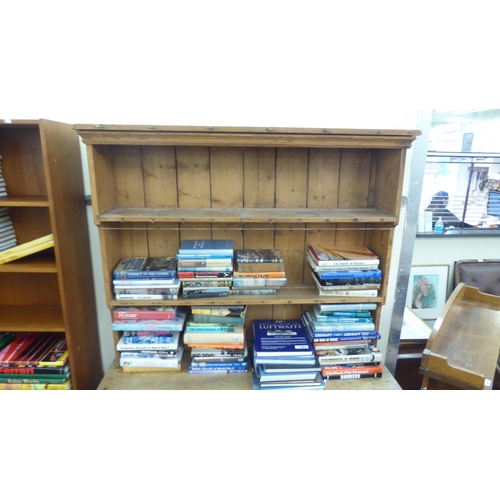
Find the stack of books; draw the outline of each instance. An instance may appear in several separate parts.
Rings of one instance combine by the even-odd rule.
[[[238,373],[244,373],[248,371],[248,358],[245,337],[245,329],[244,324],[246,312],[246,306],[232,305],[220,307],[192,307],[190,317],[186,325],[184,337],[184,343],[191,348],[191,361],[189,369],[189,374]]]
[[[5,181],[3,177],[2,164],[2,157],[3,159],[1,145],[0,147],[0,196],[6,196],[8,195]]]
[[[174,308],[152,307],[142,308],[117,308],[113,311],[114,319],[112,326],[114,331],[122,333],[115,349],[121,354],[119,363],[124,372],[165,371],[180,371],[184,346],[182,340],[183,333],[187,315],[187,308],[178,307]],[[121,319],[130,317],[131,314],[134,319]]]
[[[182,284],[182,298],[196,298],[227,297],[232,283],[233,271],[233,240],[184,240],[177,253],[178,276]]]
[[[0,207],[0,252],[14,247],[17,245],[17,239],[15,233],[13,224],[10,215],[8,207]]]
[[[319,295],[326,296],[377,297],[382,281],[382,273],[379,267],[380,262],[378,256],[363,246],[339,246],[327,247],[319,245],[309,245],[306,254],[306,260],[311,265],[313,279],[318,289]]]
[[[303,313],[302,320],[312,342],[321,370],[322,375],[326,380],[368,378],[380,378],[382,374],[382,353],[376,348],[375,343],[380,338],[380,334],[376,331],[371,312],[376,308],[376,304],[370,303],[360,303],[356,304],[324,304],[316,305]]]
[[[314,353],[312,343],[300,320],[254,320],[253,325],[253,388],[259,390],[279,390],[302,389],[307,390],[324,389],[325,384],[320,372],[321,368]]]
[[[160,257],[156,258],[146,257],[140,257],[136,258],[122,258],[114,270],[113,275],[113,290],[117,300],[173,300],[177,299],[181,284],[177,276],[177,263],[175,257]]]
[[[19,389],[24,390],[66,390],[71,389],[70,367],[67,347],[64,334],[58,333],[22,333],[0,332],[0,389],[5,390]]]
[[[276,294],[276,290],[286,285],[286,278],[283,261],[282,257],[279,250],[275,248],[269,249],[254,249],[236,250],[235,254],[236,260],[236,269],[234,273],[232,289],[230,293],[235,295],[240,294]]]

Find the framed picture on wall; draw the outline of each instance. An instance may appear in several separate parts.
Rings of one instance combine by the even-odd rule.
[[[443,308],[446,302],[447,296],[449,265],[428,265],[426,266],[412,266],[411,268],[407,294],[406,305],[416,314],[422,319],[427,320],[437,319]]]

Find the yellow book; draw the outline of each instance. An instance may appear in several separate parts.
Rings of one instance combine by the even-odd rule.
[[[45,236],[0,252],[0,265],[38,252],[54,246],[54,242],[53,233]]]

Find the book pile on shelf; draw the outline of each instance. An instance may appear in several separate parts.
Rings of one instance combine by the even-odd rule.
[[[254,249],[236,250],[235,254],[236,260],[236,268],[233,277],[233,285],[230,294],[234,295],[255,294],[275,294],[278,289],[286,285],[286,278],[283,261],[282,257],[278,249],[273,248],[271,249]]]
[[[2,164],[2,157],[3,159],[1,145],[0,147],[0,196],[6,196],[8,195],[5,181],[3,177]]]
[[[369,378],[380,378],[382,374],[382,353],[376,348],[375,343],[380,338],[380,334],[376,331],[371,312],[378,306],[373,303],[341,304],[317,304],[302,314],[302,320],[312,342],[321,370],[322,376],[327,380]]]
[[[0,252],[4,251],[14,247],[17,245],[17,239],[15,233],[13,224],[10,215],[8,207],[0,207]]]
[[[58,333],[22,333],[0,332],[0,390],[67,390],[71,389],[70,369],[68,352],[64,334]]]
[[[114,319],[112,326],[113,330],[121,334],[116,348],[120,355],[119,363],[124,372],[169,371],[180,371],[184,346],[182,339],[187,313],[187,308],[179,307],[118,307],[113,310]]]
[[[182,297],[187,299],[194,298],[227,297],[232,283],[233,273],[233,240],[184,240],[179,248],[177,256],[178,276],[182,284]]]
[[[321,296],[377,297],[382,281],[382,273],[379,267],[380,262],[378,256],[363,246],[337,246],[329,248],[321,245],[309,245],[306,255],[306,259],[312,270],[311,274]]]
[[[178,298],[179,289],[181,284],[177,276],[177,263],[175,257],[160,257],[156,258],[148,257],[141,257],[137,258],[122,258],[113,271],[113,290],[117,300],[174,300]]]
[[[246,373],[248,369],[248,359],[244,324],[247,307],[243,305],[231,305],[219,307],[191,307],[191,314],[186,325],[184,337],[184,342],[191,350],[191,360],[189,370],[189,374],[241,373]]]
[[[321,368],[315,355],[312,343],[301,321],[297,320],[254,320],[253,325],[253,388],[259,390],[290,390],[294,389],[311,390],[324,389],[325,384],[321,374]]]

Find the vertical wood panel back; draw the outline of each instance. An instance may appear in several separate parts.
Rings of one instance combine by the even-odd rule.
[[[244,171],[244,206],[248,208],[273,208],[275,204],[276,159],[276,148],[245,148],[243,157]]]
[[[117,147],[113,148],[113,163],[115,174],[116,201],[119,206],[126,207],[146,207],[144,192],[144,177],[142,167],[141,147],[137,146],[125,146],[123,147]]]

